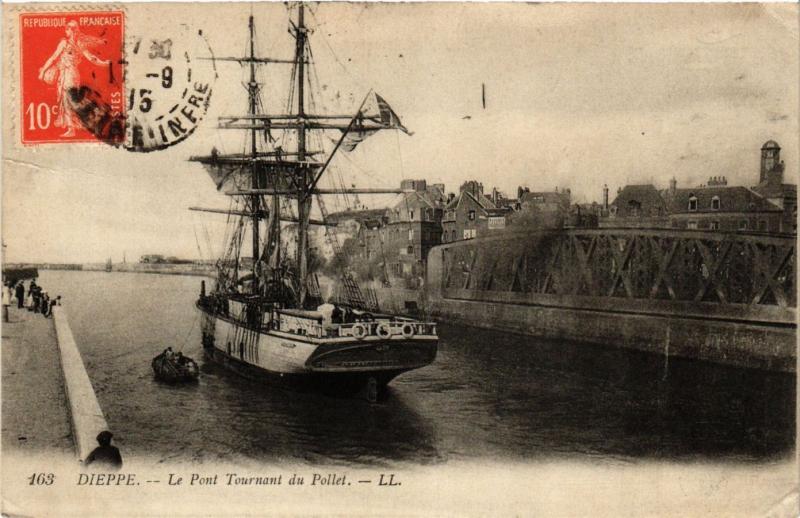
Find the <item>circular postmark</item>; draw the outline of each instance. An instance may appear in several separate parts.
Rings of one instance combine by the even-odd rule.
[[[124,97],[116,103],[109,102],[90,87],[82,85],[69,91],[72,109],[81,122],[98,140],[136,152],[148,152],[163,149],[177,144],[192,135],[206,114],[217,75],[212,52],[201,30],[193,29],[183,24],[158,29],[148,26],[148,35],[128,35],[125,39],[124,53],[121,60],[124,72]]]

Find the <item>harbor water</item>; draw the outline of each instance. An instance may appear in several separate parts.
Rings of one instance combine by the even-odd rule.
[[[512,461],[591,458],[603,463],[648,460],[769,462],[788,459],[793,453],[795,426],[795,375],[747,370],[618,349],[550,341],[441,324],[439,356],[433,365],[400,376],[390,384],[389,398],[379,404],[293,391],[246,380],[205,360],[202,354],[198,312],[193,308],[202,282],[199,277],[143,274],[42,270],[39,282],[51,296],[60,295],[99,401],[123,453],[167,461],[251,461],[361,465],[427,464],[486,458]],[[155,381],[149,360],[169,345],[196,359],[202,368],[199,384],[172,386]]]

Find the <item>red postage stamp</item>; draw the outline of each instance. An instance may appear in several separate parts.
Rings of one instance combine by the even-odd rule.
[[[20,15],[21,140],[23,144],[91,142],[97,141],[120,142],[124,140],[124,90],[123,65],[124,12],[116,11],[28,13]]]

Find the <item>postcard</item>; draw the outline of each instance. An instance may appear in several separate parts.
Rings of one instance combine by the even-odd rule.
[[[797,516],[797,207],[800,32],[797,4],[365,3],[154,3],[3,5],[2,168],[2,512],[9,516],[604,516],[612,517]]]

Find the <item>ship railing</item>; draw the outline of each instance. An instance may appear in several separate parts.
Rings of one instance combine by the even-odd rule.
[[[417,336],[436,336],[436,324],[431,322],[401,321],[378,321],[369,322],[339,323],[319,326],[326,337],[333,337],[374,338],[385,339],[395,337],[411,338]]]
[[[436,323],[411,321],[379,321],[344,323],[318,324],[306,325],[294,329],[290,327],[282,330],[295,334],[321,339],[329,338],[386,339],[398,337],[409,339],[416,337],[433,337],[437,335]]]

